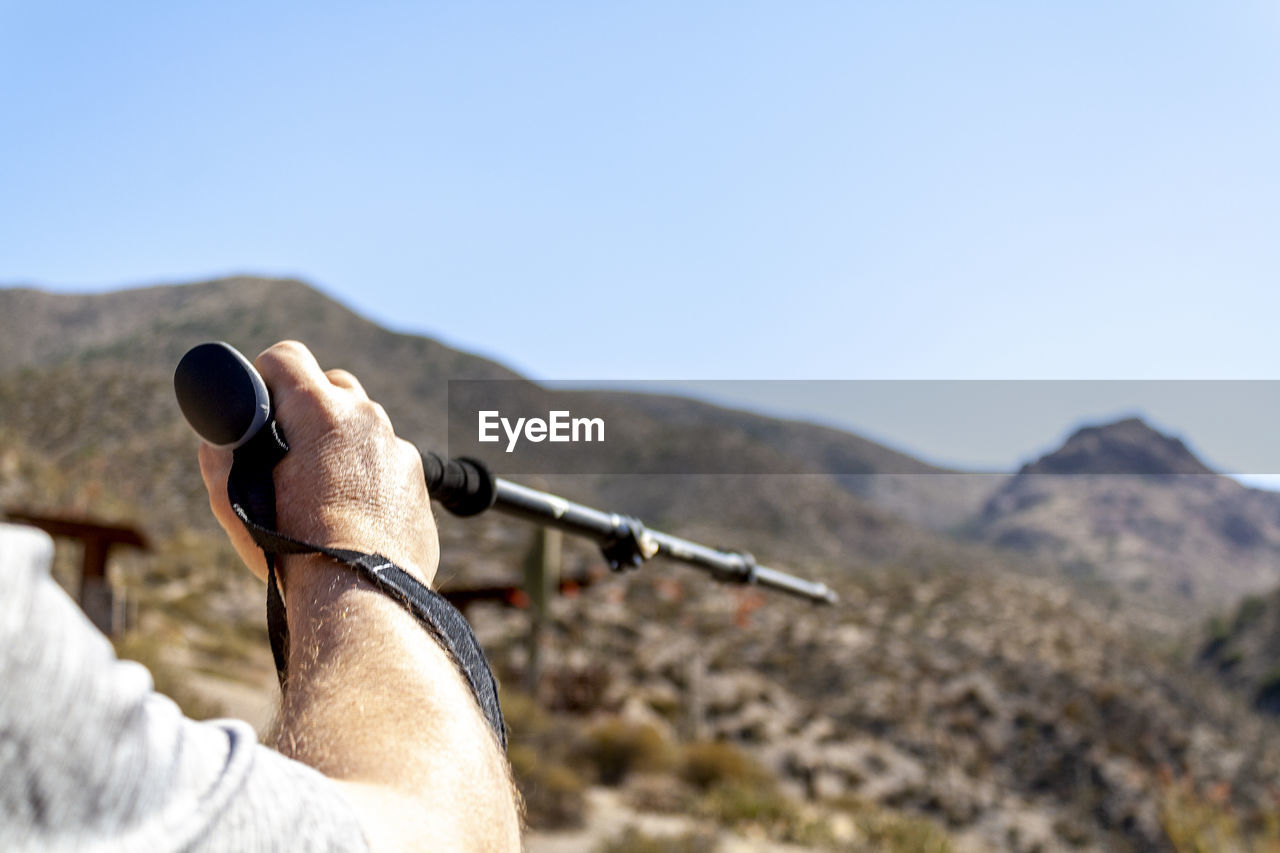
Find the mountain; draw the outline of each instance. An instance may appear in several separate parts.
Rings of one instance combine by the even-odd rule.
[[[526,681],[529,621],[521,611],[481,605],[467,613],[503,682],[512,724],[512,759],[535,824],[572,820],[584,810],[583,787],[601,782],[590,757],[635,752],[628,733],[642,730],[663,755],[697,752],[693,731],[736,746],[765,767],[779,788],[694,790],[670,763],[608,792],[640,811],[685,810],[700,828],[721,822],[834,850],[887,841],[884,820],[942,837],[956,850],[1165,850],[1199,830],[1184,815],[1265,827],[1275,814],[1280,748],[1274,721],[1214,687],[1210,675],[1160,651],[1132,611],[1113,596],[1091,596],[1038,564],[1099,548],[1090,501],[1118,501],[1116,549],[1150,558],[1156,530],[1180,529],[1190,555],[1212,543],[1261,555],[1273,535],[1259,503],[1212,474],[1196,473],[1176,447],[1132,424],[1091,436],[1099,457],[1170,465],[1170,478],[1101,474],[1074,448],[1082,474],[1022,471],[1010,479],[949,473],[849,433],[670,397],[578,390],[572,408],[606,414],[616,457],[594,474],[528,477],[529,483],[708,542],[750,548],[763,563],[828,580],[842,595],[841,607],[822,609],[756,590],[719,586],[701,574],[656,562],[638,573],[608,577],[552,603],[535,715],[510,687]],[[147,662],[158,684],[192,713],[267,718],[277,689],[263,628],[261,585],[242,570],[210,517],[194,458],[196,441],[172,402],[172,368],[188,346],[223,339],[251,355],[281,337],[306,341],[324,366],[346,366],[385,405],[399,432],[426,449],[444,446],[450,378],[521,380],[501,364],[378,326],[301,282],[238,278],[91,296],[0,289],[0,509],[60,511],[139,524],[155,545],[151,553],[126,552],[112,560],[113,581],[137,609],[137,627],[116,643],[122,654]],[[443,585],[518,575],[532,527],[491,514],[464,521],[440,513]],[[566,540],[566,569],[575,574],[601,567],[592,545]],[[625,476],[627,464],[648,470],[751,471],[737,474]],[[976,515],[974,541],[958,541],[937,531]],[[1073,483],[1094,482],[1099,490],[1077,497]],[[75,554],[61,547],[60,570],[73,568]],[[1046,550],[992,547],[1046,541]],[[1211,515],[1236,506],[1237,521]]]
[[[778,452],[788,460],[789,470],[805,470],[827,474],[844,490],[862,498],[902,519],[934,531],[948,531],[972,517],[1003,477],[959,472],[935,466],[852,433],[824,426],[728,409],[679,397],[595,392],[596,399],[615,399],[632,411],[639,411],[671,428],[684,427],[735,433]]]
[[[190,346],[206,340],[225,340],[251,356],[279,339],[304,340],[323,365],[349,368],[387,409],[400,434],[424,449],[446,447],[449,380],[516,380],[521,377],[497,363],[455,350],[427,338],[389,332],[298,281],[234,278],[177,287],[155,287],[92,295],[49,294],[30,290],[0,290],[0,397],[5,423],[56,464],[77,467],[91,483],[114,485],[123,505],[147,503],[148,522],[166,530],[201,522],[206,512],[192,453],[195,441],[174,405],[171,386],[172,367]],[[749,531],[744,547],[766,546],[781,531],[808,557],[836,560],[884,552],[891,542],[916,534],[896,516],[879,508],[830,472],[939,471],[894,451],[847,433],[720,408],[690,400],[611,392],[575,392],[581,407],[610,415],[611,444],[628,457],[610,469],[745,471],[740,476],[686,477],[672,474],[642,478],[599,475],[544,478],[572,497],[727,541],[741,529]],[[487,454],[500,467],[502,454]]]
[[[1265,591],[1280,583],[1280,495],[1247,488],[1214,472],[1192,454],[1180,439],[1161,434],[1139,418],[1079,429],[1060,448],[1027,465],[997,490],[968,529],[976,540],[1051,559],[1082,579],[1106,584],[1181,612],[1199,612],[1233,603],[1243,595]]]
[[[1168,476],[1181,475],[1210,475],[1214,472],[1193,455],[1179,438],[1162,435],[1138,418],[1128,418],[1112,423],[1081,428],[1071,435],[1061,448],[1023,467],[1022,472],[1027,474]]]

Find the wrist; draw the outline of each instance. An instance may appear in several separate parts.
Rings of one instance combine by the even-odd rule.
[[[289,641],[288,672],[295,673],[309,671],[349,641],[353,631],[367,637],[382,631],[418,633],[419,629],[408,612],[358,571],[331,558],[320,554],[289,555],[284,561],[281,574]]]
[[[344,507],[337,500],[314,508],[304,514],[301,509],[288,503],[287,499],[276,500],[288,509],[279,517],[279,529],[300,541],[324,548],[384,556],[422,583],[430,586],[435,574],[439,556],[438,536],[431,514],[403,516],[390,513],[380,515],[372,513],[372,508],[363,513]]]
[[[278,565],[277,573],[287,610],[291,617],[295,612],[300,617],[312,615],[312,611],[317,611],[364,587],[373,587],[355,571],[330,557],[318,553],[283,556]]]
[[[381,589],[361,571],[334,558],[318,553],[284,555],[277,569],[290,635],[312,634],[318,626],[336,619],[344,622],[353,614],[373,610],[395,612],[398,619],[408,615],[401,604]],[[430,586],[419,569],[387,559],[389,564],[401,569],[426,587]],[[333,546],[338,549],[369,553],[362,549]]]
[[[291,565],[293,587],[286,582],[285,594],[288,631],[284,644],[288,661],[287,670],[280,664],[281,654],[277,654],[277,665],[292,675],[312,671],[356,639],[355,647],[362,647],[378,635],[388,642],[395,636],[409,647],[423,648],[422,634],[429,635],[432,654],[443,654],[461,676],[501,747],[506,748],[506,733],[497,695],[497,684],[472,629],[461,614],[437,593],[385,557],[357,552],[339,553],[336,548],[332,553],[340,562],[309,555]]]
[[[348,566],[340,559],[317,552],[300,554],[281,554],[277,564],[277,573],[288,604],[289,590],[321,597],[333,594],[349,585],[356,587],[373,585],[354,583],[361,578],[361,573]],[[346,551],[358,554],[382,557],[428,588],[432,587],[438,563],[437,556],[433,553],[418,561],[410,559],[397,548],[372,548],[351,542],[374,540],[351,537],[302,537],[301,541],[316,544],[333,551]],[[385,543],[388,537],[381,537]]]

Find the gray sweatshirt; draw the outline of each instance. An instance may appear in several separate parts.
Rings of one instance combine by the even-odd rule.
[[[186,718],[172,701],[154,691],[150,674],[139,664],[116,660],[112,647],[49,576],[52,540],[34,528],[0,525],[0,851],[305,851],[368,850],[357,819],[333,783],[318,772],[259,744],[251,726],[236,720],[196,722]]]

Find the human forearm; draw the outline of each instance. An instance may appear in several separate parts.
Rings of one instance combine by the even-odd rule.
[[[517,850],[518,821],[504,756],[469,687],[446,652],[414,616],[347,567],[320,556],[290,556],[281,567],[290,648],[278,742],[279,750],[316,768],[338,782],[356,811],[374,849]],[[342,370],[323,371],[305,346],[286,341],[262,353],[256,364],[270,389],[278,422],[288,439],[291,451],[273,469],[279,531],[314,545],[382,554],[429,587],[439,562],[438,542],[418,451],[396,436],[384,409],[370,400],[356,378]],[[232,454],[205,445],[199,456],[213,511],[248,567],[265,580],[263,555],[231,508],[225,492]]]
[[[395,837],[369,840],[376,848],[410,849],[408,845],[430,843],[434,849],[519,849],[518,818],[504,757],[470,690],[447,653],[406,610],[347,568],[322,557],[290,558],[286,576],[286,603],[290,632],[289,678],[284,694],[277,748],[344,783],[354,805],[391,796],[409,798],[409,811],[419,818],[397,828],[382,824]]]

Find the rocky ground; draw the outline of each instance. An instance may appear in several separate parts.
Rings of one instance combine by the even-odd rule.
[[[758,849],[919,850],[1135,850],[1256,849],[1276,826],[1280,767],[1276,722],[1191,664],[1200,648],[1162,623],[1141,630],[1117,598],[1084,596],[1067,582],[988,565],[959,550],[848,568],[827,566],[825,575],[842,593],[839,607],[822,609],[752,589],[715,585],[706,575],[656,561],[637,574],[606,579],[553,602],[536,697],[524,691],[529,663],[528,611],[477,605],[469,614],[503,681],[515,767],[528,803],[530,850]],[[115,581],[138,602],[139,622],[117,647],[150,666],[159,685],[195,716],[235,713],[263,728],[274,707],[275,685],[261,617],[261,590],[215,534],[190,532],[159,541],[155,552],[115,560]],[[471,531],[469,554],[448,546],[447,575],[455,579],[509,572],[531,540],[528,526],[497,524]],[[567,549],[568,570],[583,571],[600,562],[586,546]],[[1228,841],[1196,847],[1207,836]],[[461,534],[446,527],[446,545]]]
[[[618,580],[556,604],[540,700],[581,731],[615,719],[649,727],[672,749],[701,739],[736,745],[779,780],[779,796],[820,810],[808,843],[824,847],[833,817],[851,814],[851,802],[930,820],[955,849],[1054,850],[1058,849],[1173,850],[1191,802],[1228,811],[1242,837],[1267,831],[1280,795],[1278,727],[1194,672],[1154,638],[1127,629],[1120,614],[1080,601],[1068,588],[1048,580],[1002,573],[910,573],[885,569],[840,584],[845,600],[837,609],[819,610],[746,591],[707,586],[701,578]],[[478,611],[474,621],[510,683],[518,683],[525,663],[525,621],[518,611]],[[566,760],[592,783],[592,768]],[[520,717],[515,718],[514,743],[521,744]]]
[[[913,551],[914,545],[874,563],[839,565],[780,560],[822,574],[842,593],[839,607],[819,608],[756,590],[716,585],[703,574],[655,561],[637,574],[607,579],[553,602],[536,697],[522,691],[529,665],[529,613],[518,609],[479,605],[469,613],[502,678],[512,737],[512,759],[527,800],[531,849],[629,851],[650,849],[1153,850],[1256,849],[1276,830],[1280,767],[1276,722],[1252,708],[1249,695],[1222,689],[1211,667],[1190,665],[1201,652],[1202,629],[1142,619],[1117,597],[1085,595],[1067,581],[1020,572],[964,546]],[[157,539],[153,552],[122,555],[112,563],[115,582],[138,605],[136,628],[117,642],[122,654],[148,663],[159,685],[196,717],[234,713],[264,728],[274,708],[275,685],[262,620],[261,590],[215,533],[190,530]],[[493,521],[468,528],[445,523],[445,581],[512,575],[530,541],[530,527]],[[79,494],[71,481],[12,449],[0,461],[0,493],[24,500],[23,480],[41,482],[45,501],[73,506]],[[600,568],[589,546],[567,548],[568,572]],[[1228,639],[1247,650],[1268,648],[1240,636]],[[63,547],[58,564],[72,568],[77,556]]]

